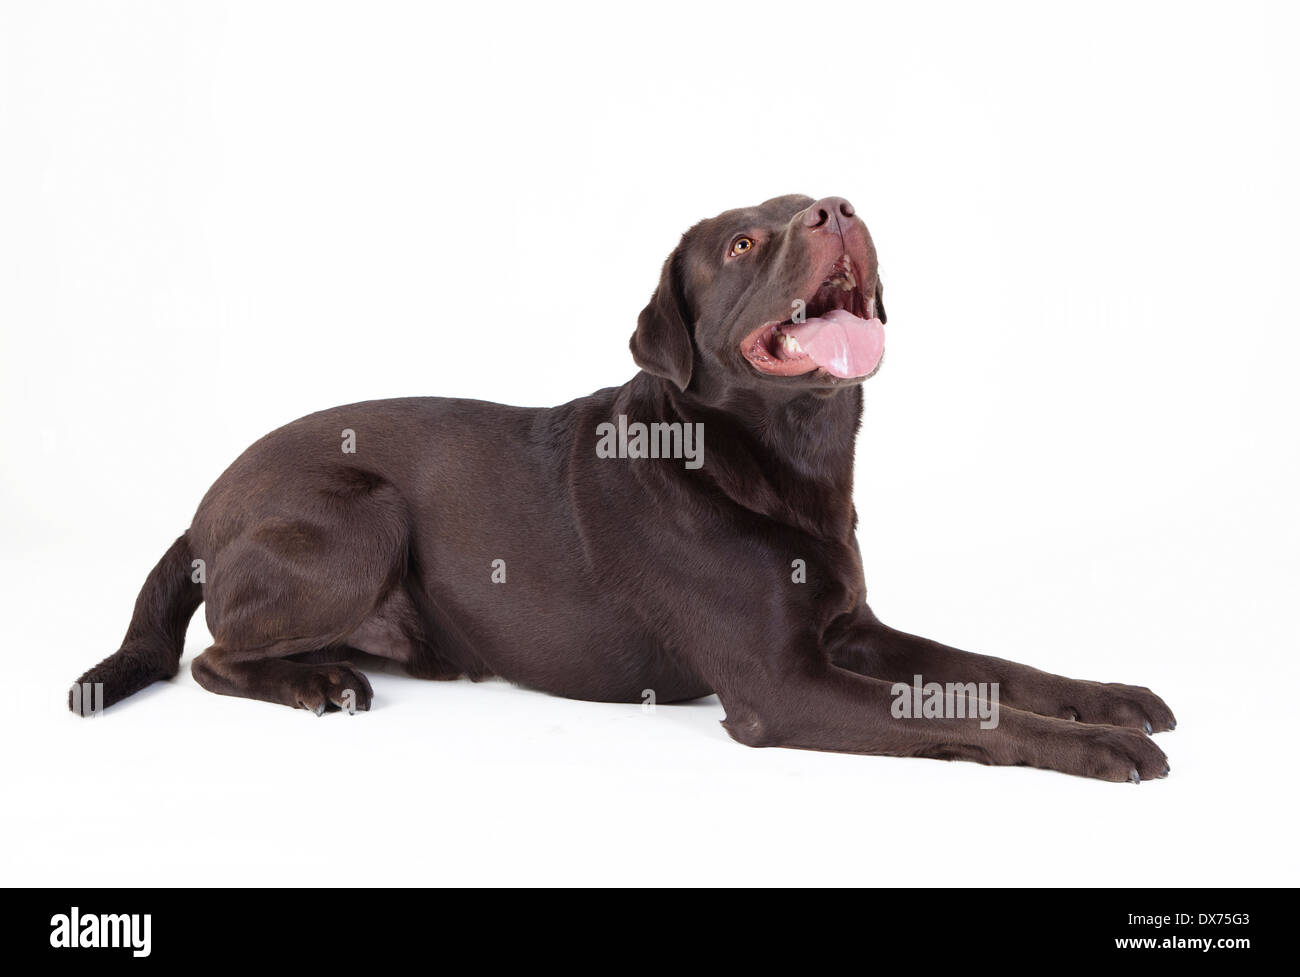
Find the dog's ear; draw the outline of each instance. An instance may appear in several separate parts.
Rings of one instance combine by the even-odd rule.
[[[879,319],[882,324],[887,324],[887,317],[883,303],[883,287],[878,277],[877,279],[874,292],[874,297],[873,302],[875,317]]]
[[[670,380],[684,391],[689,384],[693,373],[694,350],[691,332],[691,315],[683,293],[680,272],[680,247],[664,263],[659,284],[647,305],[639,315],[637,327],[629,343],[634,360],[639,367],[647,372]]]

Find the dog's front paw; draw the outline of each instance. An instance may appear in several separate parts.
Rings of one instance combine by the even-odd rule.
[[[1116,683],[1072,682],[1059,693],[1047,715],[1089,724],[1129,727],[1142,730],[1147,734],[1175,729],[1176,721],[1171,710],[1160,697],[1147,688]]]
[[[1055,737],[1048,755],[1039,757],[1031,764],[1082,776],[1115,782],[1140,782],[1166,777],[1171,770],[1166,755],[1149,737],[1136,728],[1080,725],[1064,728],[1061,736]]]

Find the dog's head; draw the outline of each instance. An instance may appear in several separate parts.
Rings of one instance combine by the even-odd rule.
[[[684,391],[689,387],[746,386],[771,391],[831,390],[861,382],[875,373],[883,356],[885,316],[875,248],[865,225],[845,198],[791,195],[771,199],[756,207],[728,211],[691,227],[665,263],[658,288],[641,314],[630,345],[636,363],[647,372],[668,379]]]

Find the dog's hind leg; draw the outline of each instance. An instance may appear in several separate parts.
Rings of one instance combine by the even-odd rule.
[[[305,709],[320,715],[332,709],[342,709],[351,712],[368,710],[374,696],[366,675],[343,661],[312,664],[270,657],[276,654],[274,647],[260,650],[258,657],[249,657],[250,653],[226,649],[217,643],[195,658],[190,669],[199,685],[215,693],[263,700]]]
[[[352,711],[369,709],[373,690],[364,675],[347,661],[351,634],[401,586],[407,570],[407,521],[401,496],[385,481],[348,479],[336,484],[314,485],[312,498],[279,498],[278,514],[249,519],[235,537],[209,556],[205,589],[208,622],[215,643],[192,662],[191,671],[198,684],[215,693],[264,700],[321,713],[336,707]],[[309,654],[310,661],[289,660]]]

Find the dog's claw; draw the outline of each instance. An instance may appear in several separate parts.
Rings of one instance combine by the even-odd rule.
[[[1147,735],[1152,735],[1154,730],[1150,721],[1144,721],[1144,730]]]
[[[1132,768],[1129,773],[1128,780],[1135,784],[1141,784],[1141,777],[1139,772],[1136,768]]]
[[[1167,777],[1170,772],[1170,767],[1167,763],[1163,769],[1160,775],[1161,778]]]

